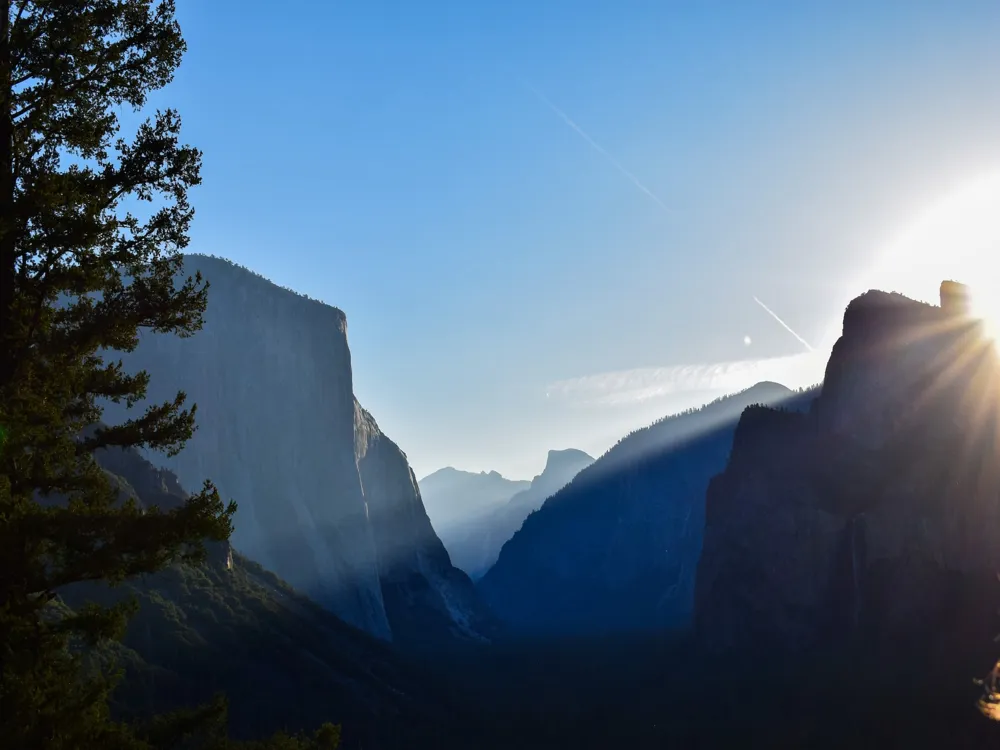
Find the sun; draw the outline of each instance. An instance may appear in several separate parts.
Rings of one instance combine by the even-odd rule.
[[[918,218],[895,237],[879,255],[876,264],[863,275],[863,287],[899,292],[913,298],[937,304],[942,280],[951,280],[968,285],[971,295],[971,312],[985,322],[984,328],[992,337],[1000,337],[1000,169],[970,180],[945,194],[941,199],[918,214]]]
[[[982,321],[984,334],[994,341],[1000,343],[1000,287],[994,286],[978,287],[974,284],[970,284],[971,298],[971,311],[972,316]]]

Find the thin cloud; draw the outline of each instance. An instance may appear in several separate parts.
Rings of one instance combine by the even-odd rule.
[[[803,338],[797,333],[781,318],[758,298],[754,295],[753,300],[771,316],[794,337],[811,352],[815,351],[813,347]]]
[[[645,194],[665,211],[670,212],[671,210],[659,197],[646,186],[632,173],[628,170],[611,154],[599,144],[563,111],[553,103],[540,91],[530,85],[526,87],[533,93],[550,109],[589,144],[602,155],[620,172]]]
[[[807,354],[716,363],[635,369],[602,373],[553,382],[546,389],[546,397],[577,406],[620,406],[636,404],[674,394],[695,391],[739,391],[765,380],[776,381],[790,387],[796,387],[817,382],[822,378],[824,359],[814,352]]]

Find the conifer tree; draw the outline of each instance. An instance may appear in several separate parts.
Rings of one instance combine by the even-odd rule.
[[[57,606],[60,588],[83,581],[116,581],[204,555],[204,541],[228,539],[235,505],[225,506],[209,482],[183,506],[166,512],[120,503],[94,458],[94,450],[115,445],[178,451],[194,429],[194,408],[187,409],[183,392],[170,402],[152,406],[119,426],[99,426],[102,399],[136,405],[146,394],[148,374],[129,374],[107,352],[133,350],[143,329],[189,336],[201,327],[208,286],[198,275],[176,283],[193,213],[186,193],[200,182],[200,152],[179,142],[181,120],[174,110],[157,111],[132,133],[122,133],[119,112],[143,109],[149,94],[169,83],[185,49],[172,0],[0,0],[0,743],[6,750],[163,747],[192,730],[181,721],[158,721],[141,730],[111,721],[107,699],[114,677],[84,671],[80,652],[88,643],[121,634],[129,608],[85,608],[71,613]],[[221,703],[199,719],[223,716]],[[336,744],[327,727],[324,742]]]

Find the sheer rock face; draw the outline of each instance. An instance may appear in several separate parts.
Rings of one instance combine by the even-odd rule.
[[[418,525],[408,526],[421,502],[415,491],[366,496],[360,464],[366,464],[369,486],[387,483],[405,484],[410,472],[402,452],[386,462],[366,460],[362,447],[384,440],[373,420],[360,419],[354,395],[345,316],[340,310],[295,294],[227,261],[203,256],[187,256],[185,274],[200,270],[211,286],[204,328],[190,339],[158,334],[144,334],[136,351],[124,356],[126,369],[151,373],[148,403],[163,402],[183,390],[197,407],[197,432],[178,456],[150,455],[151,461],[176,473],[183,485],[194,488],[211,478],[225,500],[234,499],[239,505],[232,542],[236,549],[270,569],[345,620],[381,638],[390,639],[412,613],[397,608],[391,617],[384,597],[380,561],[408,544],[415,550],[441,543]],[[447,578],[452,569],[447,557],[433,556],[434,571]],[[105,417],[110,422],[136,415],[110,404]]]
[[[356,403],[355,420],[356,456],[378,559],[378,567],[384,605],[396,642],[417,647],[435,647],[450,635],[464,640],[486,640],[492,629],[488,616],[480,604],[472,583],[466,574],[451,565],[448,554],[433,528],[423,505],[415,476],[407,463],[405,456],[395,443],[382,434],[371,415]]]
[[[785,414],[766,409],[748,409],[741,417],[728,466],[709,486],[704,544],[696,586],[696,626],[708,645],[722,650],[766,642],[799,651],[861,632],[896,640],[933,634],[942,643],[977,637],[989,642],[997,593],[993,571],[1000,568],[1000,462],[996,461],[1000,431],[1000,375],[994,347],[984,338],[981,325],[968,317],[962,288],[943,284],[941,308],[873,291],[853,301],[845,313],[843,333],[832,352],[821,394],[808,414]]]
[[[478,583],[478,589],[500,618],[526,633],[588,634],[689,627],[691,622],[695,572],[701,545],[706,487],[711,477],[725,467],[737,419],[749,403],[788,403],[791,408],[801,408],[787,401],[795,394],[776,383],[762,383],[744,392],[722,399],[699,410],[670,418],[631,434],[548,499],[502,548],[498,561]]]

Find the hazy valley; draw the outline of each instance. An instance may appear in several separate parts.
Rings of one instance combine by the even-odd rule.
[[[975,0],[947,3],[335,3],[306,0],[293,6],[225,0],[0,0],[0,750],[843,750],[983,750],[1000,746],[1000,3]]]
[[[442,503],[453,510],[431,518],[434,526],[449,552],[453,562],[475,579],[482,577],[494,564],[504,544],[513,537],[527,517],[540,508],[547,498],[572,481],[577,474],[594,460],[583,451],[569,450],[549,451],[543,472],[529,482],[511,482],[501,479],[495,472],[478,475],[463,473],[461,484],[443,487],[439,490],[435,487],[444,473],[447,478],[454,469],[444,469],[420,481],[422,496],[427,499],[426,485],[430,484],[431,503]],[[503,486],[503,492],[494,500],[482,497],[483,491],[495,491]]]
[[[1000,394],[996,355],[962,307],[962,287],[945,285],[943,309],[872,291],[851,303],[823,385],[798,392],[767,382],[630,433],[595,461],[580,450],[550,451],[545,470],[529,483],[446,468],[417,483],[403,453],[354,398],[344,313],[291,293],[225,260],[189,255],[185,271],[201,270],[213,286],[204,331],[187,340],[148,335],[124,363],[187,391],[199,405],[199,432],[180,455],[98,459],[140,497],[175,496],[211,476],[239,504],[232,541],[199,570],[180,567],[134,586],[144,604],[124,643],[128,679],[119,692],[120,710],[133,713],[207,698],[215,687],[229,693],[236,734],[251,738],[281,727],[307,728],[324,715],[344,724],[346,740],[368,747],[404,747],[420,736],[431,746],[600,746],[618,736],[643,746],[667,741],[716,743],[739,734],[773,746],[842,746],[849,738],[955,736],[963,742],[1000,735],[976,710],[973,680],[992,664],[1000,546],[988,531],[1000,510],[1000,481],[989,458],[997,450],[993,393]],[[971,351],[957,370],[944,353]],[[750,682],[767,687],[742,700]],[[905,728],[888,720],[910,711]]]

